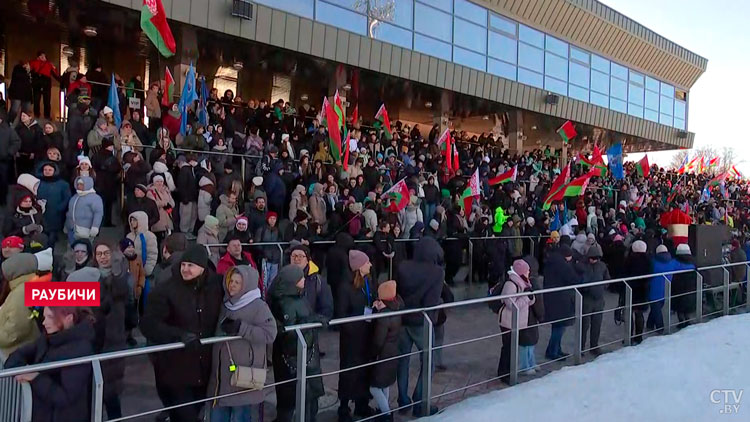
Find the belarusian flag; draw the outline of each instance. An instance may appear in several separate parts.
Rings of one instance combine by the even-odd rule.
[[[715,167],[719,165],[720,159],[719,157],[715,157],[711,159],[708,164],[708,167],[711,168]]]
[[[385,210],[389,212],[398,212],[406,207],[410,200],[410,193],[408,187],[406,186],[405,179],[401,179],[401,180],[381,195],[381,199],[388,200],[388,204]]]
[[[166,57],[172,57],[176,52],[176,43],[168,24],[165,11],[161,0],[143,0],[141,11],[140,25],[142,30],[157,48],[160,53]]]
[[[636,163],[636,170],[639,175],[645,178],[648,178],[650,170],[648,159],[646,154],[644,157]]]
[[[444,151],[445,155],[445,164],[448,169],[452,169],[452,142],[449,129],[447,127],[440,136],[436,142],[441,151]]]
[[[681,166],[679,168],[677,171],[677,174],[681,175],[688,171],[688,160],[689,156],[690,155],[686,154]]]
[[[165,70],[165,86],[164,90],[162,94],[162,98],[161,102],[165,107],[169,107],[173,100],[174,90],[175,86],[175,82],[168,67]]]
[[[375,127],[379,129],[383,129],[387,140],[391,140],[393,137],[391,130],[391,125],[389,117],[386,109],[384,104],[382,104],[375,116]]]
[[[468,219],[468,214],[471,210],[473,197],[481,195],[480,194],[479,169],[477,168],[470,179],[467,188],[463,192],[461,196],[462,200],[460,204],[462,207]]]
[[[508,182],[515,182],[517,177],[517,165],[511,169],[493,178],[489,179],[489,185],[492,186],[499,184],[502,184]]]
[[[343,135],[347,135],[346,118],[345,114],[342,101],[339,95],[339,93],[337,89],[334,96],[334,110],[338,118],[339,126]]]
[[[550,208],[555,199],[554,198],[557,193],[562,189],[570,175],[570,164],[568,164],[553,182],[547,195],[544,200],[543,205],[543,210],[546,210]]]
[[[451,137],[451,142],[453,153],[452,163],[453,165],[453,170],[454,172],[458,170],[459,168],[459,157],[456,144],[455,142]]]
[[[325,115],[331,147],[331,154],[334,160],[338,162],[341,160],[341,135],[339,127],[338,117],[333,107],[326,97],[324,99]]]
[[[554,200],[561,200],[567,197],[574,197],[582,195],[585,191],[590,179],[594,173],[590,172],[572,180],[554,195]]]
[[[698,167],[697,171],[699,174],[704,172],[705,170],[705,165],[704,158],[702,155],[698,163]]]
[[[738,178],[742,178],[741,174],[737,168],[733,165],[732,165],[729,172],[733,177]]]
[[[572,122],[568,120],[557,130],[557,134],[561,137],[562,141],[566,144],[577,135],[577,133]]]
[[[714,187],[719,186],[725,181],[728,175],[728,173],[723,173],[715,177],[708,182],[708,186]]]
[[[349,147],[351,133],[349,132],[343,145],[343,147],[345,151],[344,153],[343,166],[344,171],[348,171],[348,164],[350,153],[350,145]]]
[[[592,155],[590,159],[586,157],[583,153],[579,154],[579,158],[581,162],[584,166],[590,167],[594,167],[593,171],[595,176],[599,176],[602,177],[606,176],[608,169],[604,162],[603,157],[601,151],[597,145],[595,145]]]

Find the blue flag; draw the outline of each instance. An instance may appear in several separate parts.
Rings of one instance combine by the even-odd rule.
[[[181,115],[180,130],[180,134],[184,136],[186,133],[188,109],[198,97],[196,90],[196,79],[195,70],[191,61],[190,66],[185,78],[183,85],[182,94],[178,106]]]
[[[111,84],[109,89],[108,100],[107,106],[113,110],[113,114],[115,125],[119,129],[122,121],[122,117],[120,111],[118,89],[115,78],[113,73],[111,79]]]
[[[204,127],[208,125],[207,100],[208,98],[208,90],[206,84],[205,77],[200,77],[200,84],[201,85],[200,92],[200,98],[198,108],[198,120]]]
[[[624,179],[623,152],[621,143],[617,143],[611,147],[607,150],[608,162],[610,170],[613,176],[618,180]]]

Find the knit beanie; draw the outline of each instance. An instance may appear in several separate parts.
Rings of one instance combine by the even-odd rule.
[[[647,251],[647,244],[640,240],[636,240],[638,241],[633,242],[632,247],[631,246],[633,252],[638,253],[646,253]]]
[[[146,185],[142,184],[137,184],[135,187],[135,189],[141,190],[144,194],[144,195],[148,193],[148,188]]]
[[[219,224],[219,220],[214,216],[210,215],[207,215],[204,221],[204,224],[207,228],[212,229],[218,229]]]
[[[277,218],[277,222],[278,221],[278,217],[277,213],[273,211],[269,211],[266,216],[266,219],[267,223],[268,221],[271,217],[273,217]]]
[[[192,263],[202,268],[206,268],[208,263],[208,254],[207,250],[204,246],[199,244],[195,244],[185,251],[182,256],[182,262]]]
[[[130,246],[134,246],[134,242],[130,239],[126,237],[127,238],[123,238],[120,242],[119,245],[121,252],[123,252]]]
[[[174,232],[167,237],[164,241],[164,245],[169,252],[172,253],[184,251],[187,247],[187,240],[185,234],[178,232]]]
[[[664,245],[660,245],[656,248],[656,252],[657,254],[662,253],[666,253],[668,252],[668,248]]]
[[[675,253],[677,255],[692,255],[691,249],[690,248],[688,244],[681,244],[677,246]]]
[[[395,299],[397,291],[397,286],[396,281],[392,280],[388,280],[380,284],[378,288],[378,299],[388,301]]]
[[[513,262],[512,267],[513,270],[516,274],[528,277],[530,272],[530,267],[528,263],[524,260],[522,259],[518,259]]]
[[[355,249],[349,250],[349,264],[352,271],[356,271],[369,262],[369,257],[363,252]]]

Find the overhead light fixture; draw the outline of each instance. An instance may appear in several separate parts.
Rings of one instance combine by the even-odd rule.
[[[345,91],[347,91],[351,90],[351,85],[347,83],[348,84],[343,85],[342,88]]]
[[[484,115],[482,118],[482,120],[489,120],[489,115]]]
[[[426,108],[431,108],[433,105],[433,103],[429,101],[426,101],[428,102],[424,102],[426,103],[424,104]]]
[[[239,61],[235,61],[232,66],[233,68],[234,69],[238,71],[242,70],[244,66],[243,62]]]
[[[73,56],[75,52],[73,48],[69,46],[66,46],[62,48],[62,54],[67,57],[69,57]]]
[[[300,98],[302,102],[303,101],[307,101],[309,98],[307,94],[302,94]]]
[[[86,26],[85,28],[84,26],[83,32],[86,36],[91,37],[95,37],[98,35],[97,28],[93,26]]]

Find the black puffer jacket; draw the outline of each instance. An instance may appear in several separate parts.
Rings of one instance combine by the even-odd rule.
[[[624,277],[634,277],[644,275],[652,274],[652,263],[647,253],[635,253],[631,252],[625,260],[624,273]],[[649,287],[650,276],[639,279],[631,280],[626,283],[632,288],[632,305],[642,304],[648,301]],[[639,309],[645,309],[648,305],[634,306]]]
[[[349,251],[354,248],[354,239],[347,233],[341,232],[336,235],[335,244],[328,252],[326,258],[327,280],[333,291],[337,291],[337,287],[341,281],[350,276],[348,256]]]
[[[403,262],[399,266],[396,278],[398,294],[402,297],[406,309],[411,309],[435,306],[441,304],[441,294],[445,273],[443,268],[440,264],[443,260],[443,251],[435,238],[425,237],[416,242],[414,249],[414,258]],[[424,317],[420,314],[409,314],[402,317],[403,325],[410,326],[422,326]],[[435,314],[429,314],[433,323],[437,321]]]
[[[572,286],[579,283],[579,277],[575,271],[573,263],[566,261],[564,257],[558,252],[553,252],[548,258],[544,272],[544,284],[547,289],[559,287]],[[545,314],[545,321],[549,322],[553,322],[574,316],[575,294],[573,290],[565,290],[556,292],[544,294]],[[559,323],[565,326],[573,324],[572,319]]]
[[[398,355],[398,340],[401,329],[402,323],[400,316],[392,316],[394,317],[381,318],[374,321],[374,325],[372,341],[372,361],[382,360],[394,357]],[[386,362],[379,363],[373,367],[370,383],[370,385],[379,388],[386,388],[396,382],[396,377],[398,361],[394,359]],[[404,307],[403,300],[397,295],[395,299],[391,301],[384,301],[386,307],[378,313],[387,313],[397,311]]]

